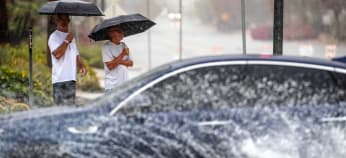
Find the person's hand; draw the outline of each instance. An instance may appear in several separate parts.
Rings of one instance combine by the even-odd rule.
[[[85,66],[82,66],[79,70],[79,71],[81,75],[81,76],[85,76],[87,73],[87,68],[86,70]]]
[[[70,42],[71,43],[74,37],[75,36],[71,33],[73,32],[68,32],[68,35],[66,36],[66,40]]]

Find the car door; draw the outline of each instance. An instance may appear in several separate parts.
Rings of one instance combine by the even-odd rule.
[[[135,150],[141,153],[144,153],[149,150],[154,155],[159,155],[165,157],[232,157],[233,153],[224,149],[229,147],[230,139],[223,139],[228,137],[226,133],[231,133],[234,129],[229,111],[233,107],[243,106],[245,94],[242,85],[244,74],[245,61],[241,62],[219,62],[196,65],[179,69],[134,96],[115,114],[116,116],[125,115],[128,121],[131,126],[127,132],[141,140],[142,147]],[[138,149],[145,149],[146,151],[141,151]]]
[[[338,104],[338,100],[344,98],[344,93],[340,92],[340,88],[334,85],[335,81],[331,71],[321,70],[314,67],[301,67],[285,63],[263,64],[249,62],[245,67],[246,63],[236,64],[219,63],[194,66],[190,68],[180,69],[155,82],[129,98],[114,115],[123,117],[126,123],[126,136],[132,136],[127,140],[136,146],[126,146],[137,153],[141,153],[147,156],[158,155],[168,157],[244,157],[252,155],[254,151],[267,150],[271,152],[284,152],[288,151],[298,155],[313,156],[310,152],[303,152],[298,148],[306,146],[307,141],[314,144],[310,149],[318,150],[318,146],[324,145],[320,142],[332,141],[332,137],[318,137],[324,134],[310,132],[317,129],[315,123],[325,116],[330,116],[331,112]],[[278,148],[277,143],[287,142]],[[327,150],[331,150],[335,145],[329,145]]]
[[[245,79],[248,84],[248,93],[252,95],[248,99],[251,105],[258,106],[264,106],[277,107],[277,109],[281,109],[292,115],[301,119],[306,119],[311,117],[319,121],[323,121],[330,118],[345,116],[344,106],[340,103],[345,102],[346,96],[344,82],[341,78],[342,74],[335,72],[333,67],[322,66],[307,64],[300,64],[289,62],[264,62],[250,61],[246,68],[247,74]]]
[[[259,137],[255,138],[254,148],[277,149],[277,151],[285,151],[300,157],[344,157],[344,151],[342,143],[346,140],[344,136],[346,133],[345,125],[342,121],[346,113],[344,104],[346,97],[344,82],[345,82],[345,75],[339,72],[335,72],[333,67],[324,66],[291,62],[249,61],[246,69],[247,73],[245,79],[248,84],[248,92],[252,96],[248,98],[250,103],[256,107],[265,106],[272,109],[269,117],[264,115],[260,114],[259,120],[266,119],[264,126],[268,129],[276,129],[274,130],[266,130],[268,137]],[[286,142],[277,148],[279,143]],[[275,130],[277,129],[285,129],[283,130]]]

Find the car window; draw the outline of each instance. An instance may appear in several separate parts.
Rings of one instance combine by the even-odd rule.
[[[344,73],[335,73],[335,77],[337,78],[338,91],[339,90],[341,94],[340,99],[341,102],[346,103],[346,74]]]
[[[94,100],[91,104],[93,107],[105,109],[107,112],[111,112],[112,109],[116,108],[120,101],[127,97],[133,91],[138,87],[142,86],[142,85],[156,77],[161,75],[163,74],[170,69],[170,64],[166,64],[159,67],[157,67],[148,72],[142,74],[134,78],[116,86],[110,92],[105,95],[101,96]]]
[[[332,104],[336,104],[341,99],[345,99],[345,89],[341,88],[337,85],[337,81],[333,76],[333,72],[317,69],[288,66],[268,65],[247,65],[247,76],[245,80],[247,84],[246,86],[248,90],[248,100],[250,105],[277,105],[292,106],[309,105]]]
[[[345,98],[345,88],[340,88],[337,83],[336,77],[330,71],[290,66],[266,65],[253,65],[243,66],[237,65],[208,67],[191,70],[170,77],[156,84],[137,95],[128,102],[120,111],[126,113],[149,112],[178,111],[197,109],[219,109],[233,107],[276,106],[297,106],[308,105],[335,104]]]
[[[131,100],[120,111],[128,113],[143,111],[152,112],[168,111],[172,110],[176,111],[180,111],[199,108],[220,108],[230,106],[234,106],[243,102],[244,95],[242,85],[244,74],[244,66],[240,65],[231,65],[229,66],[217,66],[201,68],[196,69],[180,73],[170,77],[154,85],[136,96]]]

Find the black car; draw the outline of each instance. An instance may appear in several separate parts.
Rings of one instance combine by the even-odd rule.
[[[129,81],[115,89],[110,93],[100,97],[88,105],[80,108],[66,107],[55,107],[28,111],[0,117],[0,157],[170,157],[174,158],[183,157],[213,158],[224,157],[258,158],[267,157],[285,157],[318,158],[325,157],[342,158],[346,157],[346,65],[342,63],[305,57],[265,56],[216,56],[189,59],[164,65]]]

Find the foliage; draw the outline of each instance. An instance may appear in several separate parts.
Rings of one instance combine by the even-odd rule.
[[[323,5],[327,8],[334,10],[338,12],[343,11],[341,10],[346,9],[346,1],[344,0],[321,0]]]
[[[88,63],[85,65],[89,65],[91,66],[87,66],[88,72],[89,73],[85,76],[78,76],[78,82],[77,84],[78,88],[84,91],[101,91],[101,88],[99,84],[98,83],[98,79],[96,75],[96,74],[91,67],[103,68],[102,56],[100,46],[96,45],[92,44],[94,45],[79,45],[79,50],[80,56],[84,59],[83,61]]]
[[[27,34],[26,32],[28,28],[33,26],[37,27],[41,27],[40,28],[41,31],[46,30],[41,28],[44,26],[36,25],[39,21],[40,20],[37,11],[41,5],[46,1],[44,0],[34,0],[36,1],[29,0],[31,1],[25,0],[17,0],[15,1],[8,1],[7,6],[8,18],[9,16],[8,23],[8,29],[10,30],[7,30],[9,35],[8,37],[11,43],[18,43],[25,39]]]
[[[285,11],[284,16],[285,23],[289,25],[301,24],[306,25],[310,25],[316,32],[333,36],[338,40],[342,41],[346,40],[346,34],[344,30],[346,23],[346,11],[345,13],[346,7],[346,0],[291,0],[289,1],[285,1],[284,7]],[[327,15],[329,11],[333,12],[332,19],[329,19],[333,22],[330,24],[326,24],[323,19]],[[274,0],[268,0],[270,1],[274,2]],[[312,33],[307,33],[310,34]]]
[[[23,71],[18,71],[6,66],[1,66],[0,69],[0,86],[2,90],[0,93],[0,96],[17,100],[18,102],[22,102],[26,103],[28,102],[29,86],[29,81],[27,72]],[[39,80],[35,80],[33,81],[33,85],[34,91],[33,89],[34,104],[40,106],[48,106],[52,104],[52,100],[50,96],[50,91],[46,88],[51,86],[41,83],[43,82]]]
[[[88,72],[86,76],[82,76],[78,75],[78,77],[77,88],[83,91],[87,91],[91,92],[96,91],[101,91],[101,88],[99,84],[99,80],[96,75],[96,74],[91,67],[87,64],[86,63],[87,70]]]
[[[102,46],[98,44],[92,44],[90,45],[80,45],[79,48],[80,55],[85,59],[86,59],[90,66],[99,68],[103,68],[104,66],[102,60],[102,55],[101,48]]]
[[[23,103],[19,103],[14,100],[10,99],[6,99],[5,97],[0,96],[0,114],[2,114],[18,111],[22,111],[30,109],[28,105]]]
[[[332,10],[334,15],[334,20],[332,28],[336,31],[331,32],[337,39],[346,41],[346,34],[344,30],[346,26],[346,1],[344,0],[321,0],[323,5],[324,5],[324,8]]]

